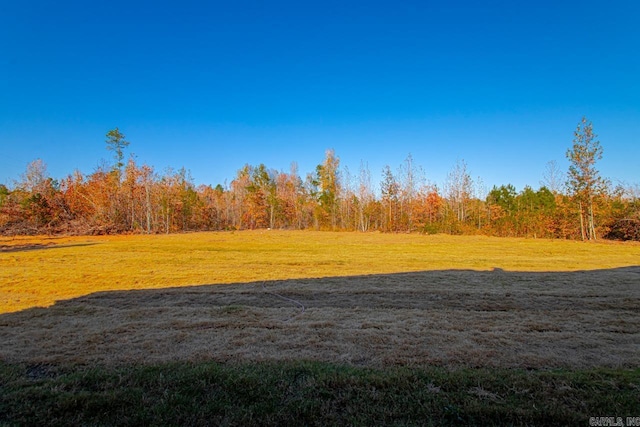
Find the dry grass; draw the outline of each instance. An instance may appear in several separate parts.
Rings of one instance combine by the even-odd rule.
[[[177,235],[2,241],[0,284],[5,314],[0,316],[0,361],[40,364],[118,364],[178,361],[272,361],[313,360],[374,367],[431,365],[485,367],[640,367],[640,318],[636,315],[640,296],[640,246],[636,244],[584,244],[575,242],[467,237],[297,232],[244,232]],[[29,246],[54,244],[29,250]]]
[[[570,241],[562,241],[468,237],[348,233],[256,231],[232,233],[199,233],[175,235],[84,237],[0,238],[0,314],[38,306],[49,306],[57,301],[109,290],[155,289],[191,285],[241,283],[266,280],[277,280],[460,269],[487,270],[498,268],[507,271],[569,271],[603,269],[639,265],[640,245],[612,243],[587,244]]]

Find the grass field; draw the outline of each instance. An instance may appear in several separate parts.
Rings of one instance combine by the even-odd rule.
[[[73,418],[75,424],[309,425],[346,424],[416,425],[449,423],[521,425],[587,423],[590,415],[640,416],[640,245],[632,244],[442,236],[312,232],[259,231],[230,233],[199,233],[178,235],[0,239],[0,424],[64,423]],[[250,403],[236,393],[238,387],[253,397]],[[205,395],[217,402],[203,401]],[[99,409],[111,405],[114,411]]]
[[[472,270],[480,271],[498,269],[510,272],[533,272],[597,270],[640,265],[640,245],[615,243],[584,244],[580,242],[525,239],[505,239],[484,237],[428,236],[403,234],[257,231],[232,233],[199,233],[178,235],[75,237],[30,237],[0,238],[0,314],[38,306],[48,306],[57,301],[102,291],[164,288],[191,285],[242,283],[257,281],[383,274],[421,271]]]

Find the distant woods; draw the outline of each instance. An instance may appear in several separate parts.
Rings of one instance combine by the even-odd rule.
[[[60,234],[167,233],[201,230],[282,229],[304,229],[473,234],[592,240],[602,238],[640,241],[640,188],[638,184],[613,186],[597,172],[596,163],[602,157],[603,151],[589,121],[582,119],[574,134],[573,144],[566,154],[571,166],[567,172],[560,171],[555,162],[548,162],[540,188],[526,187],[519,192],[510,183],[487,189],[480,178],[473,179],[464,160],[456,163],[441,186],[429,182],[410,154],[396,170],[389,166],[373,174],[363,162],[356,173],[340,166],[340,158],[330,149],[314,171],[301,178],[295,164],[287,171],[278,171],[262,164],[242,166],[228,186],[195,185],[187,170],[170,171],[160,174],[150,166],[137,164],[132,158],[126,163],[124,151],[129,143],[117,127],[106,134],[106,146],[113,154],[113,166],[99,168],[89,175],[76,171],[61,180],[50,178],[43,160],[36,160],[28,165],[24,174],[10,187],[0,184],[0,234],[9,235],[31,234]],[[380,173],[378,189],[373,187],[373,177]]]

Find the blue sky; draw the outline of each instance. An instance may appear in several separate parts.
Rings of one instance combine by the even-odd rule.
[[[138,162],[149,164],[161,173],[166,167],[189,169],[197,185],[230,182],[242,165],[263,163],[272,168],[287,171],[294,160],[302,177],[323,160],[325,149],[332,148],[354,176],[363,162],[367,163],[374,183],[379,183],[383,166],[388,165],[395,171],[410,153],[429,181],[441,185],[456,162],[464,159],[473,178],[480,177],[486,186],[506,184],[539,186],[547,163],[553,160],[566,170],[565,152],[572,145],[573,131],[584,114],[592,123],[605,152],[598,169],[614,182],[639,183],[640,133],[640,3],[636,1],[405,1],[262,1],[204,2],[188,1],[25,1],[0,1],[0,183],[11,184],[32,160],[43,158],[52,177],[61,178],[77,169],[88,174],[112,154],[105,149],[105,133],[116,126],[125,133]]]

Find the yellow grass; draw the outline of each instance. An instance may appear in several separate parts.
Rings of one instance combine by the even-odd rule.
[[[153,289],[207,284],[244,283],[256,281],[381,274],[402,272],[469,269],[482,271],[496,269],[527,272],[593,270],[640,265],[640,245],[605,242],[588,244],[583,242],[437,235],[436,236],[295,231],[244,231],[166,235],[152,235],[81,237],[30,237],[0,238],[0,314],[36,307],[49,306],[57,301],[109,290]]]
[[[372,367],[432,365],[546,368],[553,367],[640,367],[637,345],[640,334],[640,320],[636,314],[640,288],[640,245],[605,242],[590,244],[580,242],[469,237],[313,232],[255,231],[232,233],[198,233],[185,235],[0,239],[0,361],[40,364],[118,364],[208,360],[225,361],[273,361],[312,360]]]

